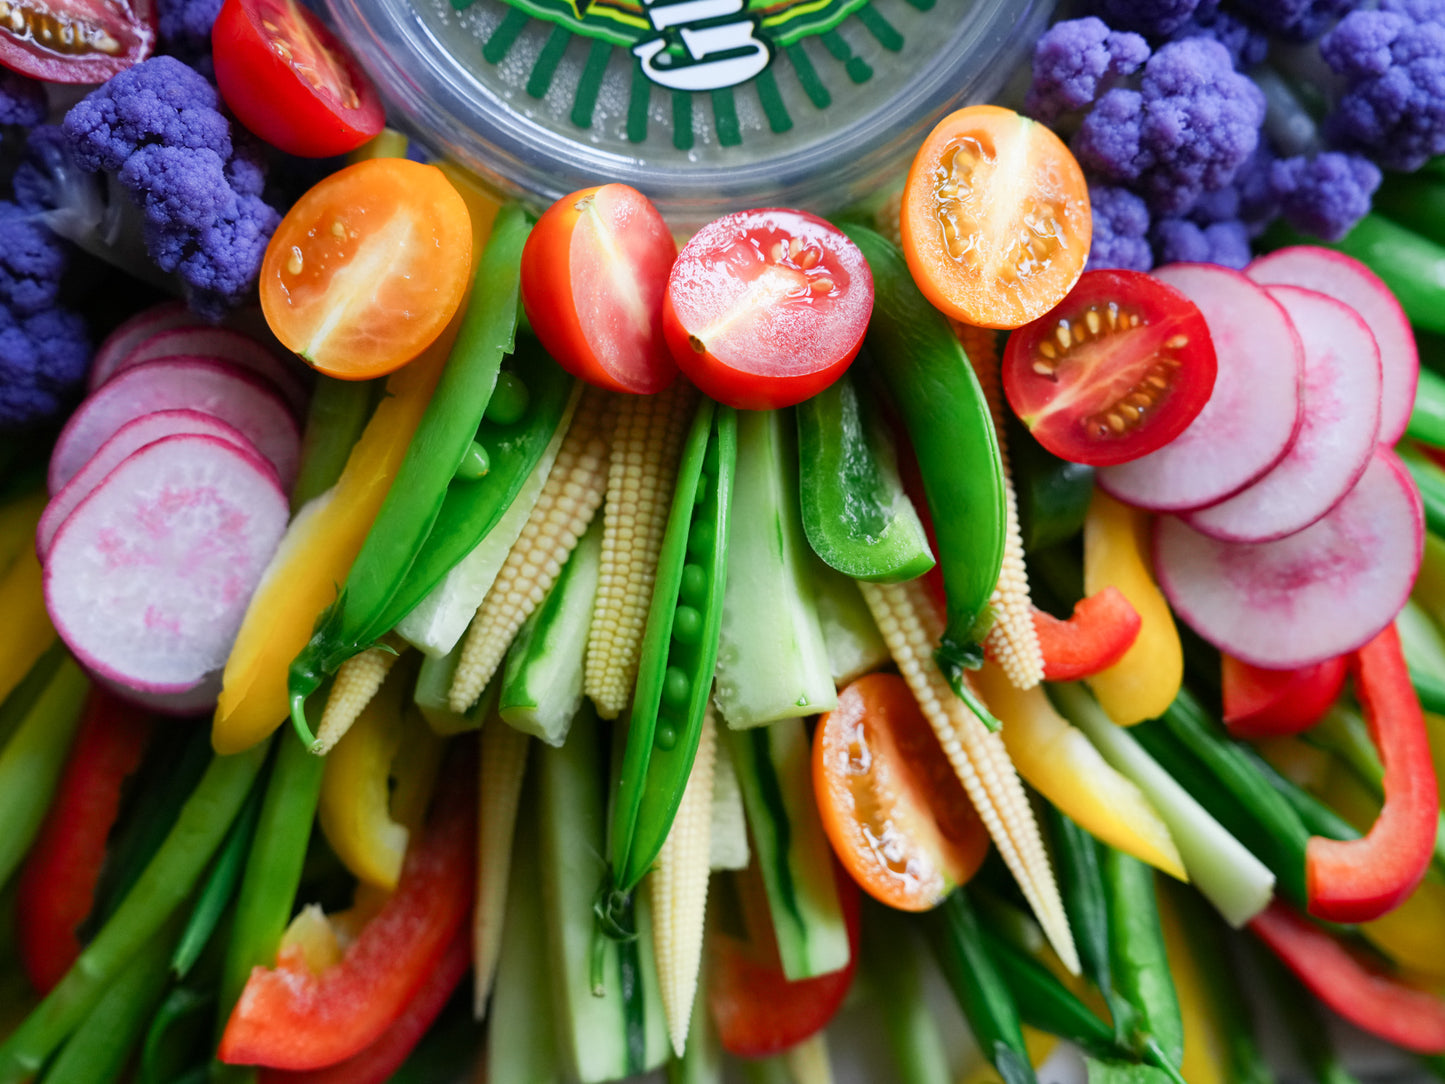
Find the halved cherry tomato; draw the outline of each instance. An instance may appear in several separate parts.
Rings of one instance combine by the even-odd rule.
[[[921,911],[935,907],[953,888],[971,878],[986,857],[990,838],[903,678],[879,672],[855,680],[838,695],[838,707],[822,717],[815,732],[813,750],[814,789],[824,829],[843,866],[865,891],[881,902],[900,910]]]
[[[1075,681],[1092,676],[1118,662],[1138,638],[1143,619],[1124,594],[1116,586],[1110,585],[1076,603],[1069,619],[1062,620],[1035,608],[1033,618],[1044,660],[1044,679],[1053,682]]]
[[[1217,368],[1214,346],[1202,314],[1184,294],[1147,274],[1120,269],[1087,272],[1059,306],[1010,336],[1003,360],[1003,384],[1010,406],[1042,446],[1063,459],[1091,465],[1112,465],[1136,459],[1167,444],[1191,423],[1211,396]]]
[[[1342,656],[1296,670],[1265,670],[1223,654],[1222,675],[1224,721],[1232,736],[1243,738],[1282,736],[1300,733],[1317,723],[1341,693],[1348,670],[1348,657]]]
[[[659,211],[643,194],[626,185],[614,183],[575,192],[554,203],[535,225],[522,252],[521,295],[530,323],[547,351],[570,373],[596,386],[622,392],[653,394],[670,386],[678,371],[661,332],[663,297],[678,249]]]
[[[825,1027],[834,1016],[848,993],[857,967],[861,932],[861,899],[856,885],[835,865],[834,874],[851,948],[848,964],[840,970],[808,979],[790,981],[784,976],[763,893],[761,878],[755,865],[736,876],[748,930],[747,941],[712,928],[708,936],[709,969],[707,987],[708,1005],[724,1049],[738,1058],[765,1058],[788,1049]]]
[[[295,0],[225,0],[211,30],[216,83],[226,104],[245,127],[266,142],[290,154],[307,157],[329,157],[353,150],[383,130],[386,115],[378,94],[349,51],[312,13]]]
[[[77,84],[99,83],[149,57],[156,42],[154,0],[21,0],[8,4],[0,25],[0,65],[46,82]]]
[[[1014,328],[1030,322],[1052,308],[1067,294],[1082,273],[1090,246],[1092,221],[1086,183],[1076,160],[1059,138],[1045,126],[1002,107],[977,104],[948,115],[934,128],[915,156],[903,193],[899,228],[906,258],[918,287],[938,309],[965,323],[992,328]]]
[[[267,248],[260,276],[260,298],[266,320],[278,339],[319,371],[341,379],[368,379],[394,371],[420,354],[445,328],[466,294],[472,258],[472,232],[466,203],[438,168],[401,159],[383,158],[361,162],[329,176],[303,195],[282,220]]]
[[[700,389],[717,400],[740,409],[775,409],[795,404],[826,388],[846,370],[861,346],[873,305],[873,277],[859,249],[840,230],[812,214],[788,209],[760,209],[729,214],[705,226],[682,248],[668,282],[663,317],[666,340],[679,367]]]

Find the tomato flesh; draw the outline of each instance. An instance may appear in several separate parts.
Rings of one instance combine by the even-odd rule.
[[[1002,107],[977,105],[950,114],[935,127],[914,157],[902,198],[900,233],[909,268],[922,293],[943,312],[967,324],[995,328],[1019,328],[1055,306],[1068,292],[1083,271],[1091,239],[1091,215],[1084,175],[1069,150],[1049,128]]]
[[[840,230],[814,215],[787,209],[758,209],[730,214],[707,225],[683,247],[668,281],[663,317],[665,338],[680,369],[702,390],[719,401],[741,409],[775,409],[795,404],[826,388],[844,372],[860,348],[873,305],[873,277],[861,252]]]
[[[534,226],[522,255],[521,294],[531,326],[546,349],[566,371],[601,388],[650,395],[668,387],[678,371],[662,335],[663,295],[678,248],[660,213],[643,194],[625,185],[615,183],[578,191],[554,203]]]
[[[1348,669],[1348,658],[1343,656],[1294,670],[1266,670],[1225,655],[1222,659],[1223,719],[1231,734],[1244,739],[1298,734],[1317,723],[1338,697],[1343,687]]]
[[[1182,293],[1147,274],[1121,270],[1089,271],[1058,307],[1011,335],[1003,359],[1003,384],[1010,406],[1040,443],[1054,455],[1078,463],[1101,466],[1127,462],[1159,449],[1185,430],[1213,393],[1217,361],[1209,330],[1199,309]]]
[[[890,674],[869,674],[853,682],[839,694],[837,708],[823,717],[815,733],[813,753],[814,786],[824,828],[843,866],[869,895],[894,908],[917,911],[934,908],[953,888],[971,878],[987,855],[988,835],[903,678]]]
[[[384,108],[374,88],[344,45],[311,13],[294,0],[225,0],[211,31],[216,83],[226,104],[246,128],[265,141],[292,155],[326,158],[353,150],[383,130],[385,119]]]
[[[156,43],[154,0],[11,0],[0,24],[0,65],[25,75],[47,82],[78,84],[99,83],[149,57]]]
[[[470,217],[464,199],[437,168],[401,159],[373,159],[334,173],[305,194],[285,216],[268,246],[260,276],[261,305],[276,338],[318,370],[340,379],[366,379],[392,372],[422,352],[447,325],[465,295],[472,257]]]

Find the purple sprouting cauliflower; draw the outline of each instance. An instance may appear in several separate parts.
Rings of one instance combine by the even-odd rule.
[[[1095,185],[1089,191],[1092,214],[1092,241],[1087,265],[1087,269],[1116,268],[1140,271],[1150,271],[1154,262],[1149,239],[1151,216],[1142,198],[1124,188]]]
[[[1099,18],[1088,17],[1058,22],[1042,35],[1035,47],[1032,79],[1024,109],[1032,116],[1047,123],[1064,114],[1088,108],[1098,97],[1121,79],[1136,72],[1151,55],[1147,42],[1138,34],[1114,32]]]

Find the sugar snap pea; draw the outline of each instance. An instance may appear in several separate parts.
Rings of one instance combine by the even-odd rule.
[[[626,746],[615,790],[610,838],[612,888],[618,893],[628,893],[650,868],[664,844],[692,767],[715,668],[726,574],[733,467],[736,459],[736,413],[705,398],[700,402],[685,444],[659,561],[643,642]]]
[[[1183,1029],[1178,1000],[1170,970],[1159,917],[1153,869],[1131,856],[1106,846],[1101,859],[1108,909],[1110,960],[1113,983],[1121,999],[1132,1007],[1130,1044],[1152,1064],[1176,1076],[1183,1057]]]

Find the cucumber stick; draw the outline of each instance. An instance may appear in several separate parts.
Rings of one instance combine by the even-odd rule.
[[[834,881],[833,856],[818,815],[812,788],[810,745],[802,718],[793,718],[762,728],[728,733],[769,906],[783,970],[790,981],[833,972],[847,965],[850,957],[850,944]]]
[[[444,737],[479,728],[495,703],[496,691],[495,684],[489,687],[466,713],[452,711],[449,701],[449,692],[463,650],[459,643],[451,652],[439,657],[424,656],[418,674],[413,696],[414,701],[433,732]]]
[[[878,630],[859,588],[853,579],[833,569],[816,558],[811,564],[815,605],[834,682],[840,687],[889,663],[892,657]]]
[[[731,728],[746,728],[832,709],[838,703],[825,644],[813,601],[812,555],[802,529],[797,492],[798,480],[796,434],[786,411],[738,412],[738,448],[733,490],[728,569],[716,673],[715,702]]]
[[[719,740],[715,756],[710,835],[710,870],[743,870],[749,865],[750,855],[745,814],[740,785],[727,740]]]
[[[603,517],[597,516],[577,545],[545,600],[523,625],[507,655],[498,708],[504,722],[551,745],[560,746],[581,703],[586,642],[599,579]]]
[[[538,748],[540,802],[537,817],[542,868],[542,910],[546,927],[558,1046],[572,1078],[584,1084],[615,1080],[656,1068],[668,1058],[669,1046],[655,967],[646,893],[636,894],[636,937],[626,942],[609,941],[598,933],[592,905],[606,873],[604,746],[602,729],[591,710],[585,708],[578,716],[562,748]],[[602,987],[595,991],[590,977],[596,952],[602,953]]]

